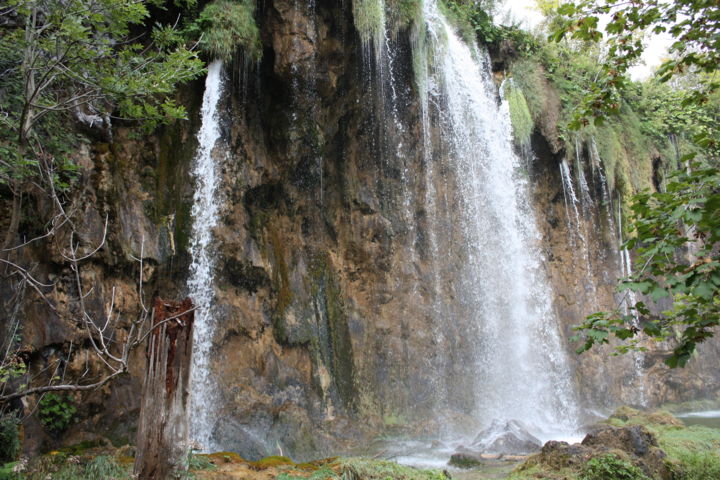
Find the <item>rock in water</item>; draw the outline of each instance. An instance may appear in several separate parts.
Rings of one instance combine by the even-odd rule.
[[[472,445],[468,447],[462,446],[452,455],[449,464],[461,468],[472,468],[488,461],[495,460],[508,455],[526,455],[539,451],[542,446],[541,441],[528,432],[527,428],[519,422],[514,420],[503,422],[495,420],[490,427],[484,430],[477,435]]]
[[[515,420],[508,421],[503,424],[501,421],[495,420],[490,427],[478,434],[473,445],[473,449],[486,453],[508,455],[527,454],[539,451],[542,446],[541,441],[531,434],[523,424]]]

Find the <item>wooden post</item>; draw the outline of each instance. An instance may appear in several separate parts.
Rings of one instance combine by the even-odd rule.
[[[189,376],[191,364],[194,311],[192,301],[188,298],[181,302],[168,302],[155,298],[152,319],[153,328],[148,341],[146,374],[143,388],[137,438],[137,449],[134,472],[139,480],[163,480],[177,478],[187,470],[188,452],[188,419],[187,404],[189,396]]]

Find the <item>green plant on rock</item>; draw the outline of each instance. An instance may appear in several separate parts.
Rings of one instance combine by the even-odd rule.
[[[254,0],[215,0],[205,6],[197,18],[186,30],[186,35],[192,38],[199,38],[199,48],[211,59],[231,60],[239,49],[247,56],[256,61],[262,57],[262,49],[259,30],[254,17],[256,5]]]
[[[590,459],[584,466],[579,480],[649,480],[640,468],[612,454],[606,454]]]
[[[207,455],[196,454],[191,452],[188,457],[188,468],[191,470],[212,470],[217,468],[216,466]]]
[[[589,316],[584,323],[575,328],[581,333],[574,338],[583,342],[577,352],[584,352],[596,344],[608,343],[611,335],[628,342],[617,347],[620,354],[637,347],[638,335],[642,330],[648,337],[658,340],[673,340],[677,346],[665,361],[670,367],[684,366],[694,353],[697,344],[711,338],[720,322],[720,298],[717,294],[720,283],[720,171],[715,166],[699,163],[689,163],[689,171],[683,169],[672,173],[665,192],[643,193],[636,195],[633,206],[635,235],[627,244],[628,248],[636,248],[641,263],[644,267],[622,283],[621,289],[636,291],[655,303],[665,298],[673,300],[672,307],[658,314],[653,313],[642,301],[631,307],[640,319],[639,327],[634,324],[631,315],[622,315],[618,312],[600,312]]]
[[[388,0],[388,6],[390,9],[390,17],[394,32],[410,26],[421,18],[422,12],[422,0]]]
[[[515,85],[512,79],[506,83],[505,93],[505,97],[508,103],[509,111],[515,142],[518,146],[529,146],[531,137],[534,127],[534,122],[529,110],[528,105],[522,90]]]
[[[716,451],[694,452],[684,452],[679,455],[680,465],[675,469],[674,476],[674,480],[717,480],[720,476],[720,454]]]
[[[85,474],[87,478],[100,479],[119,479],[128,474],[116,461],[113,457],[105,455],[94,457],[85,467]]]
[[[26,472],[22,478],[29,480],[44,480],[48,479],[57,480],[129,480],[133,478],[129,470],[129,466],[122,466],[114,457],[107,455],[102,455],[94,457],[67,455],[57,452],[52,453],[30,461]]]
[[[12,461],[16,459],[20,451],[19,424],[19,419],[15,414],[11,413],[0,415],[0,464],[3,463]]]
[[[353,0],[353,16],[355,26],[364,44],[368,45],[372,42],[379,42],[383,39],[385,24],[385,6],[383,0]]]
[[[65,431],[71,424],[77,410],[72,400],[69,396],[52,393],[47,393],[41,399],[38,405],[38,413],[43,426],[49,431],[56,434]]]

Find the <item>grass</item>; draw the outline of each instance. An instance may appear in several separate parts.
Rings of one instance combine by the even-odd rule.
[[[535,122],[539,121],[545,112],[547,98],[547,94],[546,90],[547,86],[540,65],[537,61],[530,58],[524,58],[511,65],[511,73],[514,83],[523,93],[530,114]]]
[[[506,83],[505,96],[508,102],[510,117],[512,125],[515,143],[519,146],[530,146],[530,138],[534,128],[534,120],[529,110],[527,102],[522,90],[511,81]]]
[[[626,420],[614,416],[609,419],[609,423],[616,426],[642,424],[657,436],[659,447],[667,454],[669,462],[673,465],[674,476],[675,480],[715,480],[720,478],[720,429],[697,426],[686,427],[668,412],[664,411],[646,412],[638,412],[631,409],[626,409],[622,413]]]
[[[506,480],[528,480],[532,479],[555,480],[578,480],[578,473],[570,469],[565,468],[557,470],[549,470],[540,466],[536,465],[528,468],[519,467],[509,474]]]
[[[422,470],[402,465],[389,461],[374,460],[363,458],[348,458],[339,460],[339,469],[343,480],[385,480],[389,478],[395,480],[448,480],[443,472],[438,470]]]
[[[379,42],[383,39],[385,24],[385,13],[383,0],[353,0],[353,13],[354,23],[357,30],[363,43],[368,46],[375,42]]]
[[[714,452],[683,452],[679,454],[679,458],[681,469],[675,472],[675,480],[715,480],[720,479],[720,459],[717,450]]]
[[[202,39],[199,45],[201,49],[210,58],[217,58],[227,61],[231,60],[238,49],[242,50],[247,57],[259,60],[262,54],[259,30],[254,18],[255,4],[254,0],[239,0],[235,1],[223,0],[215,0],[204,8],[194,26],[202,32]]]
[[[47,455],[30,464],[27,471],[21,478],[25,480],[44,480],[48,478],[55,480],[95,480],[100,479],[131,480],[131,467],[122,467],[112,456],[102,455],[90,458],[66,455],[60,452],[53,452],[54,454]]]

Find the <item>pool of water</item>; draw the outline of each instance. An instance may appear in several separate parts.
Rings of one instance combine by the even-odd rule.
[[[707,411],[689,412],[675,415],[687,426],[698,425],[714,428],[720,428],[720,410],[711,410]]]

